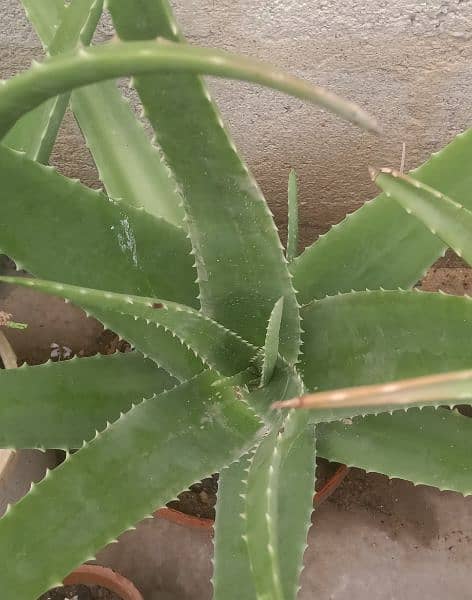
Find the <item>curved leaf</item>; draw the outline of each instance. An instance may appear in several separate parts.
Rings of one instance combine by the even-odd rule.
[[[99,47],[82,48],[75,52],[47,59],[41,63],[34,63],[31,69],[4,82],[0,90],[0,135],[4,135],[22,115],[31,110],[49,98],[76,88],[104,80],[159,71],[179,71],[210,75],[252,82],[275,89],[314,104],[324,106],[367,129],[377,131],[377,126],[374,120],[354,104],[347,102],[319,87],[292,76],[262,62],[222,51],[196,47],[162,40],[151,42],[110,43]]]

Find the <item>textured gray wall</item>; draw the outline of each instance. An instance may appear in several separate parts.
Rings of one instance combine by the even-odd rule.
[[[472,99],[472,0],[281,0],[173,0],[187,38],[197,44],[220,47],[265,59],[351,98],[375,114],[384,123],[387,133],[382,139],[376,139],[327,114],[281,95],[240,83],[211,81],[211,86],[238,144],[262,186],[281,226],[285,223],[286,178],[290,167],[296,167],[300,177],[302,208],[302,236],[305,244],[374,194],[367,175],[367,165],[399,165],[402,140],[407,143],[407,167],[413,167],[470,124]],[[7,76],[27,66],[33,54],[40,54],[39,44],[23,15],[19,0],[0,0],[2,13],[0,25],[0,47],[3,76]],[[64,172],[91,184],[96,183],[96,176],[73,122],[69,120],[53,158]],[[106,38],[109,32],[105,22],[99,37]]]

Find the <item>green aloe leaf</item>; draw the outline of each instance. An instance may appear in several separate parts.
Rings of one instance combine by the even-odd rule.
[[[249,559],[247,544],[245,540],[246,532],[246,524],[245,505],[247,489],[247,476],[250,464],[251,454],[247,454],[221,471],[219,475],[218,490],[218,499],[215,524],[213,568],[213,600],[257,600]]]
[[[119,292],[161,296],[167,299],[195,306],[198,289],[193,281],[195,277],[189,244],[183,231],[145,212],[109,199],[101,193],[60,175],[50,168],[38,164],[0,145],[0,174],[3,182],[2,217],[0,224],[0,249],[19,263],[19,268],[24,268],[36,275],[75,284],[108,289]]]
[[[52,129],[54,120],[59,117],[58,128],[63,115],[60,110],[58,98],[53,98],[22,117],[3,139],[3,143],[12,148],[25,153],[29,158],[47,163],[52,146],[49,134]],[[63,0],[49,0],[49,2],[38,2],[34,0],[21,0],[29,20],[35,20],[45,51],[52,40],[60,22],[64,6]]]
[[[373,180],[384,192],[386,196],[396,201],[405,209],[407,213],[414,216],[427,227],[432,234],[438,237],[455,251],[457,255],[463,257],[468,264],[472,264],[472,212],[456,201],[417,180],[401,174],[395,170],[383,169],[379,171],[372,169],[371,174]]]
[[[237,151],[201,78],[192,74],[159,74],[137,77],[133,81],[156,133],[157,140],[183,191],[185,209],[188,215],[188,225],[199,273],[200,295],[203,311],[259,346],[264,345],[264,316],[268,319],[275,301],[282,296],[286,296],[281,338],[281,354],[293,362],[298,355],[299,335],[298,308],[281,251],[280,243],[262,194]],[[111,11],[119,35],[124,39],[153,39],[160,36],[172,41],[182,40],[167,0],[145,0],[131,3],[111,3]]]
[[[176,185],[167,167],[163,164],[158,151],[151,143],[127,102],[123,99],[114,82],[106,82],[75,91],[71,96],[71,106],[94,159],[101,179],[110,197],[121,199],[125,202],[134,206],[141,206],[151,213],[164,218],[177,226],[181,226],[184,213],[180,204],[181,200],[175,189]],[[35,10],[26,12],[43,43],[47,44],[51,34],[55,31],[57,16],[53,10],[38,12]],[[42,1],[41,5],[54,4],[55,0]],[[30,115],[26,115],[20,121],[28,119]]]
[[[187,486],[236,459],[255,443],[260,424],[246,404],[236,399],[230,389],[212,388],[213,374],[206,372],[196,378],[152,400],[147,400],[136,406],[52,472],[0,520],[0,562],[10,567],[0,574],[3,598],[7,600],[29,600],[54,587],[75,567],[93,556],[95,552],[138,521],[169,500]],[[74,529],[74,544],[70,543],[70,523],[76,523],[78,514],[84,526]],[[17,535],[20,530],[28,535]]]
[[[106,313],[115,312],[132,317],[135,321],[142,320],[150,327],[161,327],[177,338],[207,365],[213,368],[221,374],[230,376],[248,368],[258,350],[229,330],[190,307],[160,299],[109,292],[36,279],[0,276],[0,282],[14,284],[35,289],[67,299],[95,313]],[[158,361],[163,350],[157,349],[148,355]]]
[[[65,5],[62,0],[42,0],[40,3],[35,0],[21,0],[22,5],[29,20],[34,24],[44,48],[46,50],[51,42],[60,23],[63,15]]]
[[[77,53],[49,59],[36,68],[7,82],[0,91],[0,133],[3,125],[6,131],[17,118],[51,96],[74,88],[105,79],[130,74],[140,74],[161,69],[180,70],[246,79],[294,94],[304,99],[319,103],[321,97],[319,89],[259,63],[217,51],[194,48],[169,42],[129,42],[125,44],[113,44],[89,50],[82,49]],[[293,361],[298,354],[298,311],[294,294],[279,249],[277,254],[271,253],[275,276],[270,272],[266,272],[265,287],[258,291],[258,296],[272,303],[284,293],[291,294],[291,306],[286,302],[289,317],[286,337],[291,350],[285,356]],[[255,224],[251,211],[241,212],[245,231],[251,235],[245,235],[244,246],[255,251],[260,244],[262,251],[280,244],[270,216],[263,201],[253,202],[246,199],[247,207],[254,206],[260,215]],[[205,299],[204,289],[211,267],[202,263],[202,252],[206,246],[205,256],[215,256],[214,248],[205,236],[205,240],[198,239],[197,268],[199,274],[202,299]],[[215,304],[219,306],[233,306],[248,296],[244,293]],[[221,202],[225,219],[216,218],[219,212],[215,210],[214,224],[230,223],[227,218],[228,203]],[[193,246],[197,243],[195,237],[199,235],[199,220],[194,211],[190,216],[191,221],[196,220],[196,226],[193,230]],[[236,259],[240,262],[241,241],[238,230],[233,232],[233,238],[239,242],[236,247]],[[221,287],[225,280],[216,277],[221,293],[226,294],[226,286]],[[254,276],[253,269],[248,269],[259,288],[264,280]],[[226,262],[222,256],[219,272],[226,277],[228,270],[221,265]],[[231,327],[231,321],[214,314],[217,319]],[[201,214],[208,214],[208,205],[201,204]],[[254,306],[259,307],[253,300],[248,307],[254,315]],[[278,288],[276,297],[269,293],[274,286]],[[237,158],[238,178],[241,174],[241,163]],[[242,306],[236,311],[239,326]],[[176,170],[167,150],[166,155],[171,166]],[[247,330],[253,337],[254,322]],[[186,114],[176,110],[173,102],[172,113]],[[202,196],[208,200],[208,189]],[[227,257],[229,261],[235,256],[230,253]],[[179,184],[184,183],[176,174]],[[208,294],[215,300],[213,291]],[[252,279],[245,284],[251,286]],[[198,155],[192,154],[193,161]]]
[[[308,530],[311,524],[311,514],[313,510],[313,497],[315,486],[316,454],[316,445],[315,430],[313,425],[307,425],[307,419],[300,418],[292,413],[284,422],[284,430],[279,440],[279,446],[278,453],[280,462],[279,469],[278,510],[277,518],[278,526],[277,538],[281,580],[284,595],[284,599],[295,599],[299,588],[299,580],[303,565],[303,555],[307,545],[307,538]]]
[[[294,278],[293,282],[301,303],[305,304],[316,298],[353,290],[406,287],[414,285],[445,250],[445,245],[422,224],[405,213],[395,200],[382,194],[352,214],[309,247],[290,265]],[[410,172],[415,178],[457,201],[463,201],[467,209],[472,208],[472,198],[469,192],[472,185],[472,173],[470,166],[472,159],[472,129],[460,135],[446,147],[417,169]]]
[[[89,358],[76,358],[67,361],[0,371],[1,400],[0,405],[0,448],[80,448],[85,440],[90,440],[109,423],[118,419],[121,413],[129,410],[132,405],[172,387],[176,382],[167,373],[136,352],[106,356],[99,355]]]
[[[302,311],[305,334],[301,367],[307,391],[320,391],[354,386],[388,382],[406,378],[470,368],[471,362],[468,351],[472,332],[472,301],[467,297],[449,296],[444,294],[413,291],[378,291],[374,292],[356,292],[327,298],[307,305]],[[326,409],[316,412],[316,420],[334,420],[352,415],[352,408]],[[367,408],[361,412],[372,412]]]
[[[162,71],[177,71],[210,75],[246,81],[272,88],[314,104],[320,104],[324,102],[326,92],[320,88],[259,61],[222,51],[176,43],[165,40],[157,40],[153,42],[117,42],[91,48],[81,48],[77,51],[46,59],[41,63],[33,63],[32,68],[4,82],[0,90],[0,135],[4,136],[20,117],[50,98],[73,89],[103,80]],[[366,115],[364,126],[369,129],[371,121]],[[333,102],[345,103],[340,98]]]
[[[292,412],[290,418],[285,420],[283,433],[278,433],[275,428],[262,442],[256,451],[247,455],[220,473],[217,516],[215,525],[214,582],[214,600],[227,600],[243,598],[249,600],[264,596],[264,590],[269,590],[270,598],[282,597],[287,600],[296,596],[312,508],[315,464],[315,440],[312,426],[306,426],[306,418]],[[253,562],[251,566],[247,544],[251,545]],[[258,595],[253,585],[256,579],[258,586]]]
[[[145,212],[109,199],[105,196],[21,156],[5,147],[0,146],[0,174],[3,183],[2,218],[0,222],[0,250],[15,260],[18,268],[24,268],[34,275],[77,285],[109,289],[116,292],[162,297],[196,307],[198,291],[188,240],[182,230]],[[179,342],[163,332],[125,316],[105,311],[94,313],[106,326],[121,333],[123,337],[139,345],[144,353],[161,351],[161,364],[181,381],[191,377],[201,369],[201,362],[183,348]],[[17,234],[21,223],[21,235]]]
[[[37,25],[38,33],[48,54],[53,55],[73,49],[78,43],[89,45],[102,11],[103,0],[76,0],[69,4],[58,3],[54,0],[43,0],[39,3],[28,0],[23,0],[23,4],[28,17]],[[69,101],[69,95],[65,94],[48,101],[22,117],[9,132],[3,141],[9,147],[24,152],[30,158],[40,162],[47,163],[66,109]]]
[[[290,262],[297,256],[298,248],[299,219],[298,208],[297,176],[295,170],[292,169],[289,174],[288,187],[288,217],[287,240],[287,245],[286,254],[288,262]]]
[[[250,465],[247,478],[246,505],[246,535],[251,565],[258,598],[274,598],[295,599],[298,589],[298,583],[313,504],[313,496],[315,477],[315,441],[313,425],[308,427],[308,415],[292,410],[283,421],[283,429],[279,431],[276,423],[254,453]]]
[[[275,370],[278,357],[280,332],[283,311],[284,299],[282,296],[275,304],[270,316],[267,328],[264,349],[262,373],[260,385],[262,387],[268,384]]]
[[[317,450],[319,455],[331,460],[385,474],[392,478],[401,478],[420,484],[434,486],[442,490],[451,490],[467,495],[472,494],[472,465],[470,459],[470,442],[472,434],[472,420],[456,412],[445,409],[425,408],[421,410],[413,408],[407,412],[399,411],[394,413],[348,419],[341,422],[321,424],[317,426]]]
[[[279,434],[278,427],[274,426],[270,432],[263,438],[252,457],[247,478],[246,505],[245,519],[246,523],[246,532],[245,537],[247,541],[249,558],[258,600],[268,599],[279,600],[283,599],[279,567],[279,560],[277,539],[278,497],[279,475],[277,445]]]
[[[74,91],[71,96],[71,106],[96,164],[100,177],[110,197],[120,198],[125,202],[134,206],[142,206],[147,212],[163,218],[177,226],[182,226],[184,214],[176,184],[169,169],[164,163],[157,148],[153,146],[129,105],[122,97],[114,82],[105,82]]]

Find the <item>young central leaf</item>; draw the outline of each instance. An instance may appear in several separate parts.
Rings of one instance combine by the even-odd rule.
[[[261,386],[266,385],[270,380],[274,372],[278,357],[280,329],[283,311],[284,299],[280,298],[275,304],[270,317],[267,329],[266,338],[264,349],[264,354],[261,381]]]

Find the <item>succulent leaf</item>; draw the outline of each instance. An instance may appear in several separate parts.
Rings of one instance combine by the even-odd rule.
[[[423,225],[405,213],[398,203],[382,194],[353,213],[310,246],[291,263],[294,287],[298,292],[299,301],[303,304],[340,292],[380,288],[393,289],[412,286],[424,275],[426,271],[445,251],[445,245]],[[466,132],[457,136],[452,142],[420,167],[411,172],[413,177],[458,201],[463,201],[466,208],[472,208],[472,198],[469,192],[472,184],[472,173],[470,167],[472,159],[472,128]]]
[[[283,430],[279,430],[275,423],[270,432],[260,443],[251,461],[248,474],[246,506],[246,532],[250,561],[258,598],[263,599],[268,598],[294,600],[298,590],[298,583],[310,520],[315,477],[315,450],[313,426],[307,426],[308,419],[306,414],[300,418],[300,413],[292,411],[283,420]]]
[[[60,448],[65,449],[80,448],[85,440],[91,440],[96,432],[105,429],[108,423],[117,420],[121,413],[129,410],[132,405],[174,386],[176,381],[151,361],[134,352],[108,356],[97,355],[90,358],[78,358],[56,363],[49,362],[38,366],[24,366],[18,369],[0,370],[1,399],[0,406],[0,448]]]
[[[405,209],[407,213],[415,217],[428,228],[432,234],[438,237],[468,263],[472,265],[472,212],[456,201],[417,180],[390,169],[381,169],[380,171],[372,170],[371,174],[374,181],[384,192],[386,196],[396,201]]]
[[[192,266],[189,244],[184,232],[165,221],[109,198],[32,161],[5,147],[0,145],[0,172],[4,188],[0,226],[0,250],[15,260],[17,267],[26,269],[34,275],[77,285],[89,285],[118,292],[161,297],[196,307],[198,289],[194,282],[196,274]],[[141,348],[144,354],[161,351],[160,364],[182,381],[201,371],[201,363],[178,342],[165,332],[117,313],[104,311],[93,314],[104,324]],[[22,237],[17,234],[17,223],[21,223]]]
[[[301,366],[307,391],[320,391],[354,386],[388,382],[405,378],[470,368],[471,364],[468,350],[472,333],[472,302],[470,298],[414,291],[375,291],[344,294],[311,303],[302,310],[304,326],[304,351]],[[351,417],[352,408],[327,409],[316,412],[316,420],[339,420],[342,416]],[[368,414],[372,409],[366,408],[359,410]]]
[[[270,316],[267,329],[264,348],[263,365],[260,385],[262,387],[268,384],[274,372],[278,358],[279,344],[280,329],[282,318],[284,302],[284,298],[282,296],[275,304]]]
[[[90,43],[93,34],[102,11],[103,0],[77,0],[69,4],[58,3],[54,0],[44,0],[40,3],[23,0],[23,4],[26,12],[31,21],[36,25],[44,46],[48,53],[52,55],[72,49],[79,43],[86,45]],[[21,118],[9,132],[3,140],[4,144],[14,149],[24,152],[30,158],[40,162],[47,163],[66,109],[69,101],[69,93],[49,100]]]
[[[154,148],[127,102],[124,100],[113,82],[106,82],[74,91],[71,95],[71,105],[95,162],[101,179],[110,197],[119,199],[134,206],[142,206],[150,213],[161,217],[178,226],[182,226],[183,210],[179,204],[180,198],[175,191],[175,184],[167,167],[162,163],[158,150]],[[54,11],[40,13],[27,11],[28,16],[44,44],[48,42],[50,33],[55,31],[56,22]],[[26,114],[19,123],[30,117]],[[44,4],[56,2],[54,0],[47,0]],[[80,3],[74,2],[74,8]]]
[[[154,147],[126,101],[122,97],[114,82],[105,82],[74,91],[71,96],[71,106],[96,164],[101,179],[109,196],[113,198],[119,198],[128,204],[135,206],[142,206],[147,212],[163,218],[178,227],[182,227],[184,213],[177,187],[169,168],[163,162],[158,149]]]
[[[440,408],[436,409],[430,408],[420,409],[414,408],[406,412],[398,411],[391,415],[385,414],[347,419],[334,423],[324,423],[316,426],[318,454],[328,459],[367,470],[385,474],[390,477],[405,479],[417,484],[434,486],[442,490],[451,490],[467,495],[472,494],[472,465],[470,459],[470,442],[472,434],[472,420],[456,412]]]
[[[213,374],[205,372],[192,380],[136,406],[52,472],[0,520],[0,561],[10,568],[2,570],[2,592],[4,600],[33,599],[59,584],[63,577],[126,529],[172,498],[188,485],[215,471],[234,460],[254,445],[260,424],[246,404],[236,399],[230,389],[212,388]],[[78,513],[87,527],[74,527],[74,543],[71,543],[69,523],[75,523]],[[17,535],[20,530],[29,535]]]
[[[287,240],[287,245],[286,254],[288,262],[290,262],[297,256],[298,248],[299,219],[298,210],[297,176],[295,170],[292,169],[289,174],[288,187],[288,217]]]
[[[327,91],[259,61],[219,50],[204,48],[162,40],[151,42],[135,42],[109,43],[98,47],[86,48],[46,59],[41,63],[34,63],[32,68],[4,82],[0,89],[0,134],[2,138],[20,117],[50,98],[73,89],[101,81],[131,75],[138,75],[161,71],[187,72],[246,81],[269,87],[316,105],[325,103]],[[376,129],[375,125],[368,116],[356,117],[352,109],[346,109],[352,116],[354,122],[359,121],[365,128]],[[345,101],[330,98],[329,103],[343,105]]]
[[[70,283],[108,289],[117,292],[159,296],[196,307],[198,289],[194,283],[195,274],[189,254],[190,246],[182,230],[141,210],[125,205],[62,175],[47,167],[40,165],[5,147],[0,146],[0,171],[4,188],[0,229],[0,248],[26,269],[36,275]],[[21,223],[22,236],[18,236],[15,229]]]
[[[0,282],[14,284],[38,290],[67,299],[95,313],[114,312],[131,317],[136,321],[143,320],[150,326],[162,327],[176,337],[202,360],[202,370],[205,363],[221,374],[231,376],[249,367],[258,350],[229,330],[190,307],[160,299],[109,292],[36,279],[0,276]],[[161,354],[161,349],[150,352],[149,356],[159,361]]]
[[[307,425],[307,419],[300,419],[291,412],[284,422],[284,429],[280,437],[278,454],[280,458],[278,496],[278,514],[273,517],[277,522],[277,539],[280,574],[284,600],[295,600],[299,587],[299,579],[303,566],[303,555],[307,545],[307,538],[308,530],[311,524],[311,514],[313,510],[313,497],[315,485],[316,455],[316,445],[315,430],[313,425]]]
[[[282,600],[282,586],[280,578],[277,538],[278,497],[278,444],[280,421],[278,426],[274,426],[268,434],[263,438],[252,457],[247,478],[246,505],[246,535],[250,564],[258,600],[272,599],[277,600]]]
[[[25,12],[29,20],[33,23],[36,30],[45,50],[46,50],[53,39],[56,31],[61,21],[65,6],[63,0],[42,0],[40,3],[35,0],[20,0]]]
[[[265,333],[263,320],[268,318],[275,302],[282,296],[286,297],[281,337],[281,355],[293,362],[298,354],[299,338],[298,307],[283,258],[279,239],[262,193],[239,155],[201,78],[188,72],[136,77],[133,81],[163,152],[177,179],[182,190],[188,226],[199,274],[200,297],[203,310],[217,320],[259,346],[263,346]],[[110,8],[119,35],[125,39],[153,39],[159,36],[175,42],[181,39],[167,0],[111,3]]]
[[[245,540],[246,532],[246,508],[247,480],[251,454],[249,453],[222,470],[219,475],[216,518],[215,523],[213,570],[213,600],[256,600],[256,594],[250,566],[247,544]]]

